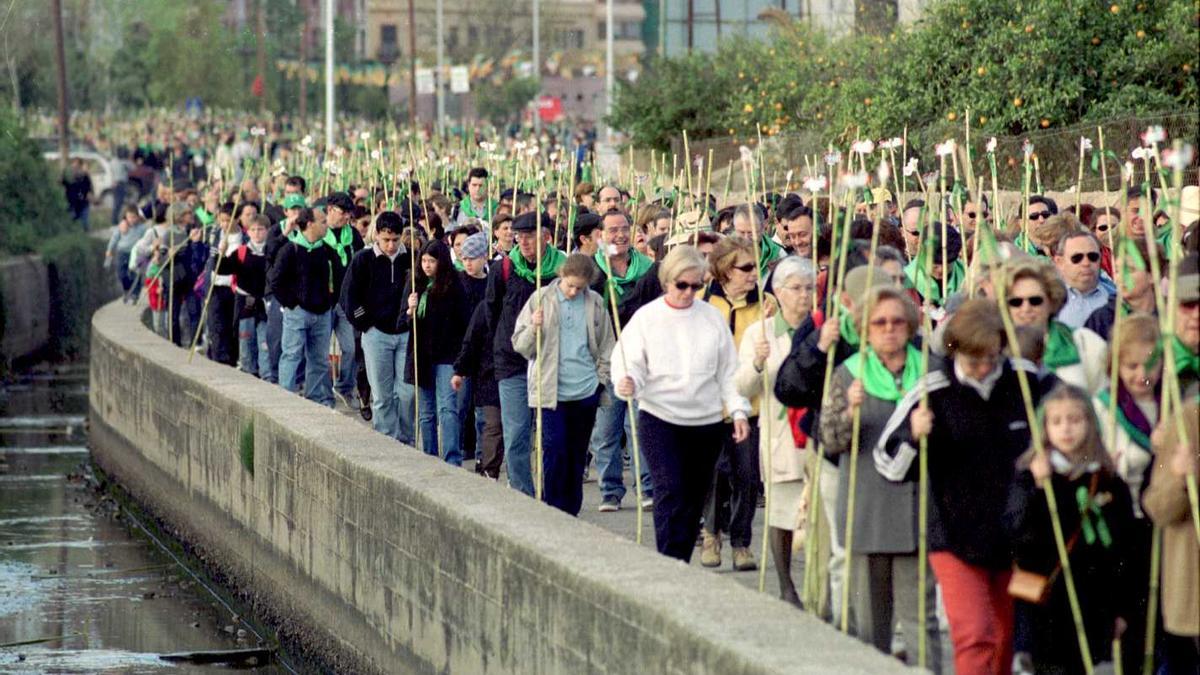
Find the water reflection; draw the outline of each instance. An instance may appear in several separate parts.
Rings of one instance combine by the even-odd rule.
[[[258,641],[237,622],[174,563],[142,537],[130,533],[111,501],[93,492],[83,475],[86,456],[84,417],[87,407],[86,366],[61,370],[42,369],[0,389],[0,645],[24,642],[32,643],[0,649],[0,672],[126,673],[181,672],[212,672],[214,668],[167,663],[157,657],[162,653],[254,647]],[[254,669],[258,673],[286,672],[279,666]]]

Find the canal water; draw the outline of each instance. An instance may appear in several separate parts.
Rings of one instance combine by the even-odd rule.
[[[140,527],[141,518],[118,505],[109,494],[99,491],[89,463],[86,433],[88,371],[85,364],[62,367],[37,367],[0,384],[0,673],[120,673],[212,672],[226,668],[164,661],[163,654],[243,650],[260,646],[260,635],[172,555],[156,545],[152,535]],[[278,662],[241,671],[286,674],[292,668]]]

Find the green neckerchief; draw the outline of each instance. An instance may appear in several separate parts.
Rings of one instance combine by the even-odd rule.
[[[1119,425],[1136,445],[1146,450],[1151,450],[1151,443],[1149,437],[1139,429],[1132,424],[1125,416],[1120,406],[1112,406],[1110,392],[1107,388],[1100,391],[1097,398],[1106,409],[1114,409],[1116,416],[1116,421]]]
[[[768,235],[764,234],[759,237],[760,241],[760,245],[759,258],[758,262],[760,275],[764,278],[768,276],[770,269],[770,264],[786,256],[786,251]]]
[[[419,297],[418,305],[416,313],[418,318],[424,318],[426,313],[429,290],[428,285],[425,290],[422,291]],[[431,280],[430,285],[433,284]]]
[[[1078,363],[1081,361],[1078,351],[1074,343],[1072,330],[1067,326],[1056,320],[1051,320],[1048,326],[1046,335],[1043,362],[1048,369],[1053,370]]]
[[[288,238],[297,245],[311,252],[325,244],[325,239],[319,240],[315,242],[310,242],[297,230]],[[332,295],[334,289],[332,263],[329,263],[329,290]]]
[[[1013,240],[1013,245],[1031,255],[1041,257],[1046,257],[1043,252],[1026,237],[1024,231]]]
[[[906,277],[924,300],[940,305],[944,297],[948,297],[958,291],[965,278],[965,266],[961,257],[952,262],[947,274],[947,288],[944,295],[938,283],[941,279],[931,280],[924,265],[922,265],[922,257],[918,255],[904,267]]]
[[[1192,351],[1185,345],[1182,342],[1177,335],[1172,335],[1171,346],[1174,353],[1175,363],[1175,371],[1177,375],[1185,372],[1189,372],[1195,376],[1200,376],[1200,354]]]
[[[643,276],[647,273],[653,263],[648,256],[644,255],[632,248],[628,249],[629,263],[626,273],[622,276],[616,276],[609,270],[608,259],[603,250],[594,253],[594,260],[600,268],[608,277],[611,283],[605,285],[604,295],[606,302],[609,298],[609,287],[615,287],[618,303],[622,299],[625,293]]]
[[[203,226],[207,227],[209,225],[215,220],[215,216],[209,213],[202,207],[197,207],[194,212],[197,218]]]
[[[456,271],[464,271],[465,268],[460,260],[456,258],[452,262],[453,266]]]
[[[463,198],[459,205],[459,211],[469,218],[477,218],[483,220],[490,221],[498,206],[497,200],[486,200],[484,206],[485,214],[480,214],[476,212],[472,203],[469,195]]]
[[[336,234],[333,228],[328,229],[324,239],[327,244],[337,252],[342,266],[344,267],[348,265],[349,253],[353,243],[353,231],[351,226],[347,224],[342,227]]]
[[[554,278],[566,258],[565,254],[552,246],[547,245],[542,255],[542,268],[541,281],[545,282]],[[519,248],[514,246],[509,253],[509,257],[512,262],[513,272],[526,281],[536,285],[535,278],[536,267],[532,267],[521,254]]]
[[[919,351],[909,343],[906,347],[904,366],[900,376],[900,387],[897,389],[895,375],[885,367],[873,349],[866,347],[866,365],[863,369],[861,352],[854,354],[845,361],[846,369],[857,379],[861,379],[867,393],[876,398],[891,402],[897,402],[916,385],[921,375],[921,356]]]
[[[1088,487],[1080,485],[1077,489],[1075,494],[1078,509],[1081,516],[1081,532],[1086,545],[1093,545],[1098,538],[1103,548],[1108,549],[1112,544],[1112,537],[1099,505],[1094,497],[1090,496]]]
[[[839,307],[839,327],[840,339],[844,340],[850,347],[858,347],[860,340],[858,330],[851,313],[844,305]]]

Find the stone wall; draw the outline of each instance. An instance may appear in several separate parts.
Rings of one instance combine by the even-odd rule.
[[[46,347],[49,340],[49,287],[46,266],[39,256],[21,256],[0,259],[0,309],[3,313],[3,327],[0,331],[0,371],[4,370],[3,364],[35,355]]]
[[[499,673],[885,673],[902,671],[900,664],[777,600],[746,589],[720,576],[675,562],[466,471],[454,468],[376,433],[356,421],[198,356],[190,365],[185,354],[142,327],[135,309],[115,302],[95,313],[91,340],[90,432],[96,461],[238,590],[288,638],[298,638],[330,667],[342,672]],[[245,458],[252,434],[252,457]]]

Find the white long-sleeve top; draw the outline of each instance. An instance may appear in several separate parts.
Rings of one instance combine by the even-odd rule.
[[[732,418],[748,418],[750,402],[738,392],[735,381],[737,354],[730,331],[719,310],[705,302],[695,301],[687,308],[674,308],[661,297],[637,311],[624,329],[612,355],[612,383],[618,383],[627,375],[634,380],[634,395],[641,409],[667,422],[683,426],[701,426],[722,421],[727,410]]]

